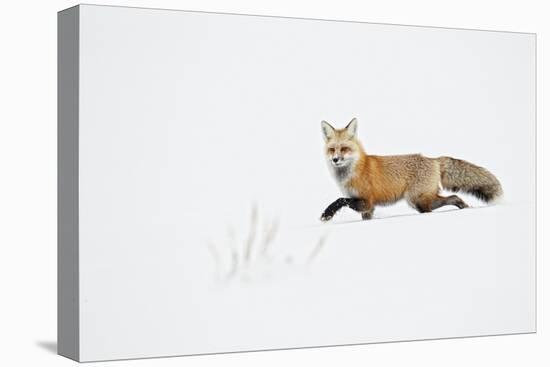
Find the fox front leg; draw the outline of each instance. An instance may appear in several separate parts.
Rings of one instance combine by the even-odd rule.
[[[321,217],[321,221],[327,221],[331,219],[340,209],[346,206],[357,212],[361,213],[363,219],[371,219],[374,208],[369,205],[366,200],[361,199],[357,198],[339,198],[328,206],[323,213]]]
[[[329,205],[324,211],[321,217],[321,221],[327,221],[331,219],[339,210],[345,206],[349,206],[351,199],[349,198],[339,198]]]
[[[363,220],[367,220],[372,219],[373,214],[374,210],[374,206],[367,201],[367,200],[356,198],[352,199],[348,206],[352,209],[360,213],[362,217]]]

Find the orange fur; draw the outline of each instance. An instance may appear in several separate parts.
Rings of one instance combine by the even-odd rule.
[[[402,198],[406,188],[406,181],[392,175],[387,175],[384,168],[383,158],[376,156],[369,156],[363,153],[356,164],[354,173],[346,185],[351,189],[356,191],[359,197],[364,198],[368,201],[370,205],[380,205],[392,203]]]

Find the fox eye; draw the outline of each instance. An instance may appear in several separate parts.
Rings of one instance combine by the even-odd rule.
[[[344,153],[348,153],[352,150],[348,147],[341,147],[341,152]]]
[[[335,150],[334,148],[328,148],[328,153],[330,154],[334,154]]]

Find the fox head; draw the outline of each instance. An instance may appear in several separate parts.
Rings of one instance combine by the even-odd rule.
[[[360,157],[363,152],[363,148],[356,138],[357,128],[357,119],[353,118],[344,129],[336,129],[327,122],[323,121],[321,122],[322,130],[325,141],[325,153],[328,164],[336,168],[348,168],[354,164]]]

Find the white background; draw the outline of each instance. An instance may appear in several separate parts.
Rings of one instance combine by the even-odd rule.
[[[66,2],[51,2],[47,4],[26,4],[24,9],[4,9],[2,25],[2,44],[11,48],[3,50],[2,69],[2,90],[2,129],[9,129],[1,134],[2,164],[5,168],[1,184],[2,200],[2,277],[3,293],[2,346],[12,365],[31,363],[68,363],[44,349],[55,340],[55,176],[55,11],[74,4]],[[525,2],[515,7],[504,7],[500,4],[465,2],[450,4],[416,2],[413,6],[388,2],[374,6],[341,3],[337,6],[324,6],[318,3],[259,3],[233,2],[231,7],[213,2],[158,2],[114,2],[110,4],[130,5],[322,18],[524,31],[539,33],[539,58],[544,54],[544,48],[540,47],[548,28],[543,28],[542,10]],[[416,361],[423,365],[444,363],[448,365],[507,364],[542,362],[545,339],[545,327],[539,304],[539,334],[533,335],[376,345],[324,349],[185,358],[184,363],[233,363],[240,365],[295,363],[333,364],[346,359],[356,362],[395,365]],[[541,249],[543,238],[539,233],[539,270],[544,253]],[[540,288],[544,282],[539,271],[539,303],[545,300]],[[539,143],[544,132],[540,125],[543,117],[539,109]],[[152,363],[182,363],[177,359],[166,359]],[[543,160],[539,152],[539,179],[543,178],[541,169]],[[135,361],[128,364],[147,364],[153,361]],[[539,83],[544,75],[539,71]],[[541,98],[541,83],[539,87],[539,102]],[[539,225],[543,217],[539,211]],[[539,192],[539,203],[544,199]]]

